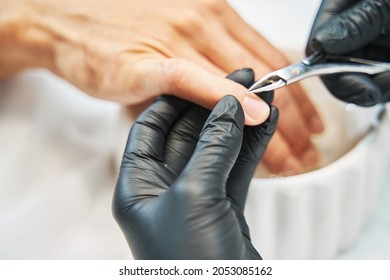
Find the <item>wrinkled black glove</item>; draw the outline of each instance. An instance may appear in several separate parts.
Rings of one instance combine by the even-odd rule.
[[[135,259],[261,259],[260,255],[253,246],[250,239],[249,232],[243,213],[248,187],[255,169],[276,127],[278,112],[276,108],[271,106],[271,115],[264,124],[254,127],[244,127],[244,115],[241,105],[234,96],[225,96],[211,112],[198,106],[174,97],[162,96],[137,119],[131,130],[125,151],[113,200],[113,213],[125,236]],[[235,73],[230,77],[249,84],[253,84],[253,71],[247,69]]]
[[[390,62],[390,0],[323,0],[314,23],[307,48],[307,54],[320,50],[329,54],[346,55],[378,61]],[[371,76],[364,74],[354,74],[350,73],[341,75],[337,74],[322,77],[323,82],[332,94],[338,98],[346,102],[354,103],[361,106],[369,106],[390,101],[390,72]]]

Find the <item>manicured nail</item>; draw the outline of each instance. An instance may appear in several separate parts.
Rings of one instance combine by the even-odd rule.
[[[262,100],[253,94],[247,94],[244,98],[242,102],[242,106],[246,115],[246,116],[250,118],[249,122],[253,125],[263,123],[268,117],[270,113],[270,109],[268,105]]]
[[[322,132],[324,130],[324,126],[322,121],[321,120],[318,116],[315,116],[310,119],[310,123],[309,123],[311,131],[315,132],[316,133]]]

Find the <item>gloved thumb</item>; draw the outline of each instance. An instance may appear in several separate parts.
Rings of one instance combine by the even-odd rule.
[[[373,0],[369,1],[365,0],[360,2],[352,7],[337,15],[333,16],[327,21],[316,29],[312,38],[311,47],[315,50],[321,50],[330,54],[341,54],[351,52],[361,48],[379,37],[390,21],[390,1],[386,0]]]
[[[177,183],[170,189],[176,189],[180,188],[181,191],[197,198],[191,201],[199,201],[220,199],[226,196],[225,185],[231,170],[234,165],[241,148],[244,126],[244,115],[243,110],[237,98],[231,95],[228,95],[223,97],[210,114],[200,134],[199,140],[197,145],[190,160],[184,169]]]
[[[258,126],[245,127],[243,141],[240,153],[228,179],[227,190],[228,195],[233,202],[234,206],[238,207],[239,211],[243,212],[249,185],[257,166],[264,154],[266,148],[276,129],[279,115],[279,111],[275,106],[271,106],[271,112],[269,117],[266,122]]]

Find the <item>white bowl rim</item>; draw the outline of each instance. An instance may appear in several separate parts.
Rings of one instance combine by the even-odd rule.
[[[313,176],[317,177],[327,173],[331,173],[335,169],[343,169],[346,167],[345,162],[350,161],[350,158],[354,156],[359,152],[363,153],[363,152],[369,148],[369,144],[373,141],[381,129],[385,129],[384,125],[384,120],[382,119],[377,126],[370,128],[369,130],[358,143],[355,144],[351,149],[341,156],[332,162],[324,166],[317,169],[300,174],[282,177],[267,177],[269,178],[254,177],[251,182],[265,182],[268,184],[275,183],[275,187],[287,187],[283,183],[295,181],[299,181],[307,179],[313,179]]]

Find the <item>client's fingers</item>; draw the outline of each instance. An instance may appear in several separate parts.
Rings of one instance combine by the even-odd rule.
[[[290,146],[286,141],[279,131],[276,131],[273,136],[269,143],[267,148],[265,151],[264,156],[262,161],[270,172],[270,173],[283,176],[294,175],[300,173],[304,171],[304,167],[300,161],[294,156]]]
[[[145,99],[145,95],[153,96],[157,96],[164,93],[168,93],[196,103],[207,108],[213,108],[222,97],[229,94],[234,95],[240,102],[244,110],[245,116],[245,124],[250,125],[256,125],[264,122],[268,117],[270,111],[268,105],[254,94],[247,94],[247,89],[239,84],[211,73],[197,65],[188,61],[179,59],[148,59],[140,62],[135,65],[133,64],[126,66],[130,69],[122,69],[122,71],[132,73],[134,76],[123,76],[122,85],[125,91],[130,89],[133,93]]]

